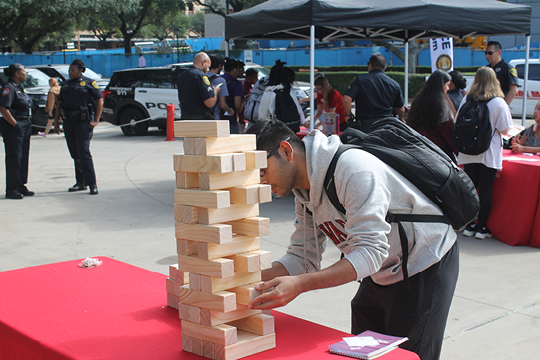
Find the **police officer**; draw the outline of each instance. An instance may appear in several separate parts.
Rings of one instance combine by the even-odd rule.
[[[69,188],[69,192],[85,190],[90,186],[90,195],[98,194],[95,172],[92,157],[90,151],[90,141],[93,135],[93,130],[99,121],[103,106],[103,95],[96,81],[82,75],[86,68],[83,60],[77,59],[70,64],[69,73],[70,80],[62,87],[58,96],[58,104],[55,116],[55,132],[59,134],[59,126],[58,119],[62,110],[64,133],[70,154],[74,161],[75,165],[76,184]]]
[[[216,102],[220,87],[218,86],[211,86],[210,80],[206,74],[211,64],[211,60],[206,53],[200,52],[194,57],[193,64],[177,78],[177,82],[178,98],[179,98],[181,113],[181,119],[194,120],[199,120],[203,119],[210,120],[215,119],[212,110]]]
[[[2,135],[5,147],[6,181],[6,198],[11,199],[22,199],[26,196],[33,196],[34,192],[27,189],[26,185],[28,178],[28,171],[30,140],[32,128],[31,119],[31,114],[32,100],[26,93],[22,84],[26,79],[26,72],[24,68],[21,64],[15,63],[4,69],[4,73],[9,79],[1,91],[0,102],[0,112],[2,116],[0,120],[0,131]]]
[[[380,54],[373,54],[370,59],[368,65],[368,74],[359,75],[351,84],[343,97],[343,105],[346,112],[346,119],[350,125],[366,132],[372,123],[382,118],[393,116],[393,110],[402,121],[405,110],[401,89],[399,84],[384,73],[386,66],[386,58]],[[357,124],[351,124],[350,120],[352,116],[352,101],[356,102],[356,114]]]
[[[487,45],[486,51],[484,51],[485,55],[490,67],[495,71],[496,76],[500,83],[501,88],[505,96],[505,100],[509,106],[518,92],[518,88],[517,73],[516,69],[512,67],[501,58],[502,50],[501,44],[496,41],[489,41]]]

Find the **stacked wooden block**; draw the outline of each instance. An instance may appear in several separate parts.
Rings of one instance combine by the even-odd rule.
[[[271,202],[271,187],[260,183],[260,168],[266,168],[266,151],[256,151],[256,140],[254,135],[229,135],[229,121],[212,121],[179,121],[175,123],[175,137],[184,137],[184,155],[174,155],[174,169],[176,174],[175,204],[174,209],[178,256],[178,266],[170,266],[170,276],[167,280],[168,305],[177,308],[182,322],[182,344],[185,351],[213,359],[237,359],[275,347],[274,318],[258,310],[248,309],[247,304],[261,292],[254,288],[261,280],[261,270],[271,267],[271,253],[260,249],[259,237],[269,234],[270,224],[268,218],[259,217],[259,203]]]

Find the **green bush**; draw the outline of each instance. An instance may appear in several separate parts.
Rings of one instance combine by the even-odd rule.
[[[360,72],[353,71],[343,72],[332,72],[324,71],[325,76],[333,87],[342,94],[344,94],[348,87],[357,76],[362,73],[366,73],[368,71]],[[409,74],[409,99],[412,99],[422,87],[425,82],[425,74]],[[404,72],[389,72],[391,71],[385,73],[390,77],[398,82],[402,88],[403,93],[404,81]],[[297,72],[297,77],[298,81],[310,82],[309,72]]]

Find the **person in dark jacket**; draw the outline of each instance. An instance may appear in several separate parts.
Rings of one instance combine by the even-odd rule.
[[[58,104],[55,116],[55,132],[59,134],[59,125],[60,109],[63,113],[63,120],[64,133],[70,154],[75,164],[76,183],[67,190],[73,192],[85,190],[90,187],[90,195],[97,195],[98,191],[96,178],[92,156],[90,152],[90,142],[93,136],[93,130],[98,123],[103,109],[103,95],[96,81],[83,75],[86,69],[85,64],[82,60],[76,59],[71,64],[69,70],[69,79],[66,84],[62,86],[58,98]]]
[[[460,105],[463,98],[461,91],[466,88],[466,80],[463,76],[461,72],[455,70],[448,73],[451,77],[451,81],[449,84],[449,89],[447,93],[453,104],[456,111],[458,110]]]
[[[0,112],[2,116],[0,120],[0,131],[2,135],[5,147],[6,181],[6,198],[11,199],[22,199],[26,196],[33,196],[35,193],[27,188],[30,140],[32,128],[31,115],[32,100],[26,92],[22,83],[26,80],[26,72],[23,66],[17,63],[13,63],[8,67],[4,69],[4,74],[9,78],[2,90],[0,98]]]

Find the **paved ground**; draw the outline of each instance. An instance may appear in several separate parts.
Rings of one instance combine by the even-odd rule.
[[[182,141],[166,142],[164,132],[152,131],[145,137],[128,138],[117,128],[102,122],[95,131],[92,148],[98,178],[99,196],[89,196],[86,192],[68,193],[67,188],[74,184],[73,167],[63,136],[52,134],[46,139],[36,136],[32,137],[29,188],[37,193],[35,197],[17,201],[0,198],[0,271],[88,257],[108,256],[152,271],[167,273],[169,264],[176,264],[173,211],[174,174],[172,168],[172,154],[182,153]],[[480,241],[460,236],[461,260],[460,276],[446,330],[442,359],[506,359],[537,360],[540,350],[540,249],[508,246],[495,239]],[[349,302],[358,287],[352,283],[340,287],[303,294],[280,311],[349,332]],[[293,229],[293,196],[261,205],[261,215],[271,218],[272,234],[262,239],[261,248],[272,251],[275,260],[284,252]],[[339,258],[338,252],[330,245],[324,257],[324,266],[329,266]],[[5,185],[4,164],[0,165],[0,185]],[[0,156],[4,156],[3,145]]]

